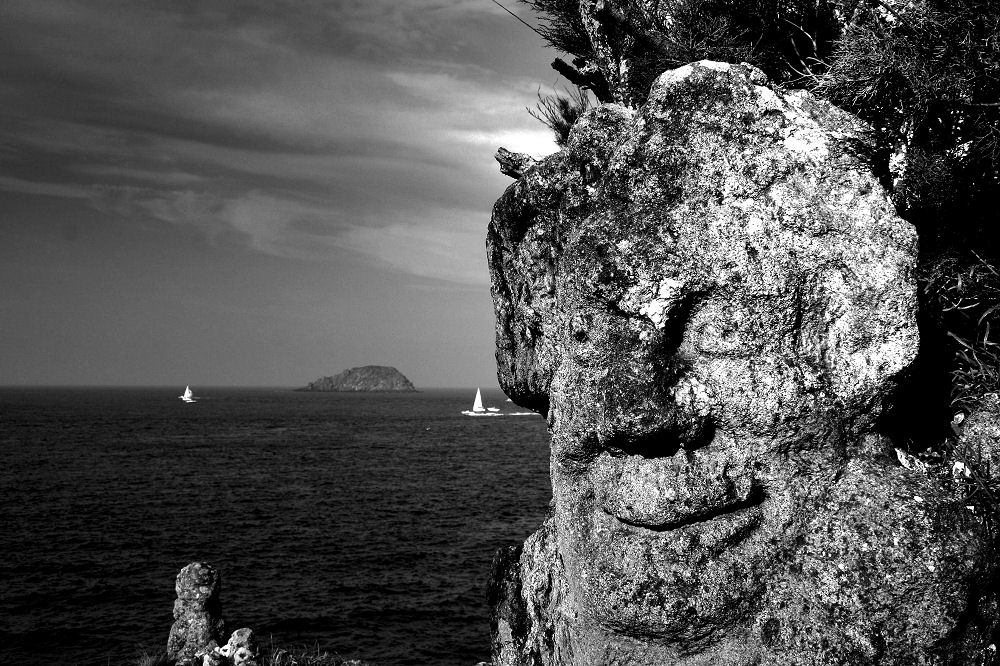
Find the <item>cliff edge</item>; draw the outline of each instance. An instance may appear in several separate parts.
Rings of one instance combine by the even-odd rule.
[[[299,391],[332,392],[416,392],[414,385],[401,373],[395,367],[381,366],[364,366],[346,370],[334,376],[322,377],[310,383],[306,387],[295,389]]]

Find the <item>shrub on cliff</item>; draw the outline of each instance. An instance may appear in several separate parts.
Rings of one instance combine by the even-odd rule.
[[[538,94],[539,100],[534,109],[527,109],[530,114],[551,129],[558,145],[564,146],[569,136],[569,132],[578,119],[591,107],[591,99],[585,89],[578,87],[564,95],[558,93],[551,95]]]
[[[1000,156],[1000,5],[990,0],[925,0],[918,2],[864,3],[846,26],[831,55],[825,72],[814,79],[816,91],[872,123],[884,146],[906,150],[905,168],[893,175],[897,180],[894,194],[902,213],[919,228],[924,240],[954,247],[983,244],[984,236],[982,204],[997,196]]]
[[[539,33],[549,45],[573,58],[572,66],[559,59],[552,65],[574,83],[592,90],[601,101],[617,101],[604,59],[618,59],[628,71],[627,96],[641,105],[653,78],[664,70],[702,59],[751,62],[777,83],[811,87],[814,91],[874,124],[885,147],[907,145],[912,151],[902,199],[912,208],[934,213],[972,194],[995,193],[1000,152],[1000,6],[992,0],[873,0],[838,1],[768,0],[606,0],[596,3],[589,33],[578,0],[520,0],[539,15]],[[595,45],[594,34],[600,32],[599,45]]]

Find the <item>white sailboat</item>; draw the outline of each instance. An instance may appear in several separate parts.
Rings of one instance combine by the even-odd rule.
[[[501,416],[499,409],[492,407],[484,408],[482,402],[481,391],[477,386],[477,392],[472,410],[463,410],[462,414],[470,416]]]
[[[187,403],[192,403],[197,401],[194,398],[193,393],[190,386],[186,386],[186,387],[183,393],[179,398],[183,401]]]

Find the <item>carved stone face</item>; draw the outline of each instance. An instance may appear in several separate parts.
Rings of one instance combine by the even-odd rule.
[[[696,647],[747,615],[770,586],[766,573],[804,532],[811,506],[831,485],[872,429],[894,377],[912,361],[916,348],[913,229],[896,217],[878,184],[838,149],[815,117],[822,111],[825,123],[846,122],[831,109],[794,109],[736,71],[715,69],[660,88],[636,117],[621,109],[600,109],[578,126],[567,150],[540,165],[498,202],[491,231],[491,264],[498,317],[498,359],[501,379],[514,400],[547,407],[552,439],[551,469],[558,545],[575,603],[590,621],[624,636],[655,637]],[[706,105],[703,87],[723,78],[730,93],[716,108]],[[683,100],[697,92],[701,107]]]
[[[552,475],[560,546],[577,591],[597,621],[618,631],[696,641],[745,612],[767,585],[759,573],[800,534],[812,500],[830,485],[851,452],[847,444],[868,427],[890,379],[913,354],[913,328],[870,339],[880,322],[899,319],[900,303],[882,298],[899,285],[872,285],[874,267],[864,276],[823,252],[810,253],[809,236],[793,230],[748,230],[747,220],[728,211],[662,225],[640,251],[620,233],[608,233],[610,219],[601,212],[591,215],[570,232],[556,275],[559,362],[549,392],[552,439]],[[875,289],[880,298],[866,300],[865,289]]]

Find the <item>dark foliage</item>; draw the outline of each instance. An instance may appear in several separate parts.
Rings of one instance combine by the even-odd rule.
[[[631,98],[642,102],[654,77],[664,70],[702,59],[752,63],[761,68],[775,81],[788,82],[817,74],[833,50],[838,31],[831,3],[799,0],[630,0],[622,2],[607,1],[603,14],[595,17],[604,27],[618,55],[629,62]],[[541,23],[539,31],[548,44],[573,57],[578,68],[595,64],[596,54],[580,15],[577,0],[520,0],[535,11]]]
[[[922,281],[927,304],[925,309],[937,319],[934,327],[946,334],[954,359],[949,370],[951,378],[950,405],[954,411],[969,412],[984,394],[1000,390],[1000,344],[997,340],[996,320],[1000,307],[1000,272],[976,252],[971,252],[964,256],[949,255],[941,257],[925,269]]]
[[[590,58],[593,54],[591,44],[579,12],[579,0],[519,0],[531,7],[539,17],[541,23],[537,29],[547,44],[566,54],[576,57]]]
[[[923,241],[950,249],[981,247],[988,261],[996,260],[988,246],[993,215],[983,216],[986,205],[997,197],[1000,152],[1000,6],[992,0],[923,0],[891,12],[874,2],[857,10],[829,60],[827,72],[816,80],[816,92],[873,123],[886,150],[906,145],[906,171],[898,181],[895,197],[903,215],[917,226]]]
[[[636,67],[644,74],[635,78],[636,85],[645,91],[659,72],[693,61],[704,59],[732,62],[748,62],[762,69],[773,80],[780,83],[793,82],[823,69],[825,60],[832,51],[837,29],[829,3],[788,0],[757,0],[746,2],[735,0],[676,0],[663,12],[666,3],[658,3],[661,13],[645,12],[637,22],[649,27],[659,38],[641,40],[635,55]]]

